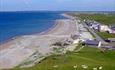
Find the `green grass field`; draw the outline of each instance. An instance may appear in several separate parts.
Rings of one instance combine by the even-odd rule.
[[[105,53],[101,53],[99,49],[96,48],[86,47],[84,48],[79,52],[78,53],[74,52],[68,52],[67,54],[61,55],[55,55],[48,57],[44,60],[32,67],[28,68],[23,68],[21,69],[17,67],[13,69],[10,70],[94,70],[92,69],[95,67],[99,68],[97,67],[101,66],[104,68],[101,70],[115,70],[115,51],[108,51]],[[83,69],[81,65],[87,65],[88,67],[87,69]],[[77,65],[77,68],[76,69],[72,66],[74,66]],[[56,66],[58,67],[53,67]]]
[[[111,34],[104,32],[98,32],[96,33],[104,39],[111,38],[115,38],[115,34]]]
[[[75,16],[79,17],[83,19],[87,19],[94,20],[103,24],[110,25],[111,24],[115,24],[115,15],[110,15],[98,14],[80,14]]]

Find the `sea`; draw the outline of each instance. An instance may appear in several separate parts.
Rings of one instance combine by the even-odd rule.
[[[59,14],[65,13],[63,12],[47,12],[49,11],[45,12],[47,11],[43,12],[44,11],[40,12],[42,11],[37,12],[39,11],[34,12],[30,11],[25,11],[21,12],[21,11],[19,12],[0,12],[0,44],[8,41],[16,37],[22,36],[23,35],[27,35],[36,33],[40,33],[49,29],[55,25],[55,20],[60,19],[64,19],[65,17]]]

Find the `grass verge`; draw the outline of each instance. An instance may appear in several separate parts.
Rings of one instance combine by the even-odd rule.
[[[22,68],[16,67],[13,69],[10,70],[93,70],[93,68],[97,67],[97,69],[100,65],[101,66],[104,68],[101,70],[114,70],[115,68],[115,51],[109,51],[105,53],[101,53],[99,49],[96,48],[86,47],[84,48],[79,52],[75,53],[77,52],[68,52],[67,54],[61,55],[51,55],[53,56],[48,57],[40,63],[39,63],[32,67],[26,68]],[[83,65],[87,65],[88,67],[87,69],[83,69],[82,66]],[[72,66],[77,65],[77,69],[76,69]]]

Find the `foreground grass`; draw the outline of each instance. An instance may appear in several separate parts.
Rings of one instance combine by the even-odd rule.
[[[101,53],[97,48],[86,47],[84,48],[79,52],[78,53],[74,52],[68,52],[67,54],[61,55],[55,55],[48,57],[44,60],[32,67],[28,68],[22,68],[16,67],[13,69],[10,70],[93,70],[92,68],[96,67],[103,66],[103,69],[101,70],[115,70],[115,51],[109,51],[105,53]],[[86,65],[89,67],[86,69],[84,69],[80,66],[82,65]],[[78,66],[77,69],[74,69],[73,66],[76,65]],[[57,68],[52,66],[56,66],[55,65],[59,66]]]

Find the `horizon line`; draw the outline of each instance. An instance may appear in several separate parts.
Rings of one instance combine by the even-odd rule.
[[[94,10],[80,10],[72,11],[66,10],[68,11],[58,10],[24,10],[20,11],[20,10],[15,11],[11,10],[12,11],[0,11],[1,12],[46,12],[44,11],[51,12],[115,12],[115,10],[96,10],[98,11]]]

